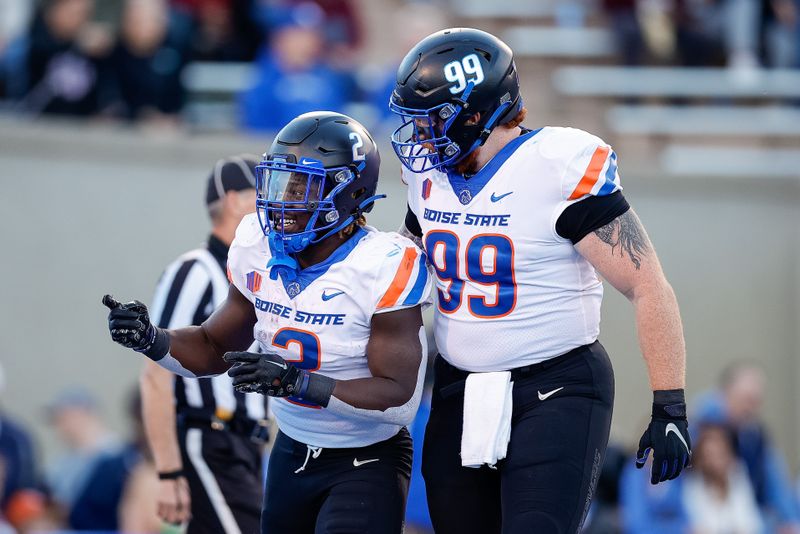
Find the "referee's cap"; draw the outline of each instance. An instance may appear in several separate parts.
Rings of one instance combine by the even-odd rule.
[[[72,386],[66,388],[58,393],[45,407],[46,415],[51,419],[59,414],[63,409],[78,408],[90,411],[95,411],[97,407],[96,399],[85,388],[77,386]]]
[[[255,188],[255,168],[261,160],[258,156],[251,154],[241,154],[220,159],[216,162],[207,181],[206,206],[225,196],[228,191],[239,191]]]

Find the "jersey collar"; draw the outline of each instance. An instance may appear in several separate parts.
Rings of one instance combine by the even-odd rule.
[[[359,241],[365,237],[368,233],[365,229],[358,227],[352,236],[340,246],[334,250],[328,258],[321,262],[299,271],[295,280],[289,280],[281,273],[279,276],[287,294],[292,300],[316,280],[326,273],[331,266],[347,258]]]
[[[472,200],[485,186],[499,169],[516,150],[525,142],[537,134],[542,128],[534,130],[530,131],[519,136],[507,144],[481,169],[474,175],[467,179],[462,175],[449,170],[447,172],[447,177],[453,191],[462,205],[468,205]]]

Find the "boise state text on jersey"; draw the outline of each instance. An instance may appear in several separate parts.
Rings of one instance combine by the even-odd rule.
[[[326,260],[301,271],[296,280],[270,279],[266,266],[270,258],[269,246],[256,217],[253,213],[242,220],[229,253],[229,275],[236,288],[255,305],[257,320],[253,335],[265,351],[273,352],[303,369],[320,372],[334,379],[353,379],[371,376],[367,361],[366,349],[369,338],[371,319],[374,314],[430,303],[432,281],[424,253],[410,241],[395,233],[380,232],[368,227],[359,229]],[[364,422],[334,414],[317,406],[302,403],[292,398],[276,398],[273,407],[280,429],[296,441],[323,448],[360,447],[393,437],[400,429],[398,425]]]

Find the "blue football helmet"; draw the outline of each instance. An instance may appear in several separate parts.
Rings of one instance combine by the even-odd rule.
[[[511,49],[497,37],[477,29],[465,28],[453,28],[437,32],[420,41],[405,57],[398,68],[396,84],[389,102],[390,110],[401,117],[403,124],[392,133],[392,145],[402,164],[412,172],[423,172],[433,169],[452,168],[486,141],[493,129],[514,119],[522,108],[518,77]],[[478,112],[480,118],[474,122],[468,120]]]
[[[262,231],[268,236],[274,263],[296,269],[296,262],[289,256],[325,239],[351,224],[362,214],[371,211],[374,201],[385,196],[376,194],[380,162],[379,152],[373,138],[362,125],[350,117],[335,112],[322,111],[303,114],[294,119],[277,134],[269,150],[256,168],[257,212]]]

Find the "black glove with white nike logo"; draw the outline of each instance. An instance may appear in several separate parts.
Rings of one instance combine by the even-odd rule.
[[[106,294],[101,301],[109,310],[108,325],[112,340],[126,347],[146,355],[155,361],[160,360],[169,350],[169,336],[165,331],[153,325],[150,320],[147,307],[141,301],[134,301],[124,304],[115,300],[113,296]]]
[[[691,443],[688,431],[688,424],[686,416],[686,407],[683,389],[654,391],[651,422],[641,438],[639,444],[636,461],[636,468],[643,468],[651,449],[653,453],[653,464],[651,474],[651,485],[676,478],[685,467],[689,465],[691,458]]]
[[[228,373],[236,390],[242,392],[255,392],[274,397],[283,397],[292,396],[302,400],[323,406],[327,406],[335,385],[335,380],[300,369],[275,354],[265,353],[239,352],[227,352],[223,357],[226,362],[233,364]]]

